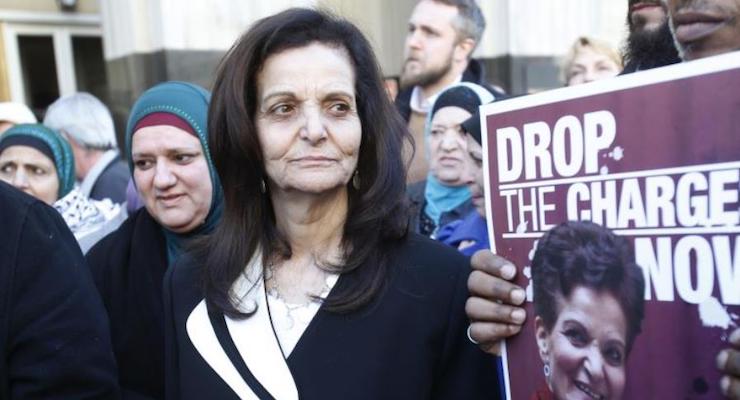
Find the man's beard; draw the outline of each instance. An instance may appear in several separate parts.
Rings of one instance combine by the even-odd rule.
[[[437,68],[424,71],[414,74],[406,73],[405,65],[400,78],[400,85],[401,89],[415,86],[426,87],[434,84],[443,78],[452,68],[452,55],[447,58],[447,62],[443,65]]]
[[[625,63],[640,70],[644,70],[677,63],[681,61],[677,52],[667,19],[657,30],[632,29],[628,37],[626,47],[624,50],[624,57]]]

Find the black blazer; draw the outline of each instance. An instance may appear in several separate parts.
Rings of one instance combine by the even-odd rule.
[[[105,313],[76,241],[57,211],[0,181],[0,300],[0,399],[115,399],[119,397],[115,362],[113,357]]]
[[[469,272],[468,260],[452,249],[415,234],[410,234],[391,256],[392,268],[386,288],[370,305],[349,314],[336,314],[320,308],[286,361],[301,399],[499,399],[497,370],[494,358],[483,353],[466,338],[468,322],[463,309],[468,295],[466,283]],[[167,399],[237,399],[237,395],[209,365],[194,346],[186,327],[188,318],[203,298],[198,284],[200,265],[185,260],[168,271],[165,279],[166,357]],[[221,346],[236,367],[240,359],[237,350],[228,343],[233,339],[222,323],[223,315],[211,312],[210,320],[216,336],[226,337]],[[342,275],[329,296],[352,282],[354,275]],[[252,379],[242,366],[242,376],[247,383]]]
[[[90,249],[86,257],[97,287],[110,318],[110,326],[113,348],[119,368],[120,381],[125,399],[164,399],[164,352],[162,294],[162,281],[168,265],[165,238],[161,227],[149,214],[144,207],[127,219],[116,231],[107,236]]]

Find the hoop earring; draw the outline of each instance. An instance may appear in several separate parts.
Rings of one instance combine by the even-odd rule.
[[[545,377],[549,379],[551,373],[551,369],[549,363],[550,362],[546,362],[543,367],[543,372]]]
[[[352,186],[355,188],[353,189],[359,190],[360,188],[360,182],[358,170],[355,170],[352,180]]]

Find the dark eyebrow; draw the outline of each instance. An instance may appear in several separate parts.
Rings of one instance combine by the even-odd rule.
[[[168,154],[187,153],[191,153],[195,152],[199,153],[203,151],[202,150],[200,146],[197,147],[189,148],[182,147],[169,149],[167,152]]]
[[[418,26],[418,28],[425,32],[429,33],[438,34],[440,33],[440,30],[437,29],[432,26],[423,24]]]
[[[278,91],[269,94],[260,100],[263,102],[265,102],[273,98],[280,97],[295,97],[295,93],[288,91]]]
[[[622,350],[626,349],[626,345],[622,340],[618,339],[608,339],[605,344],[608,345],[615,345],[621,349]]]
[[[181,147],[169,149],[166,151],[166,155],[169,156],[176,154],[185,153],[196,153],[200,154],[204,151],[201,146],[190,148]],[[132,158],[149,157],[155,157],[151,153],[145,152],[132,152]]]
[[[352,93],[342,90],[333,90],[323,95],[325,96],[322,97],[326,98],[330,98],[343,97],[351,99],[354,99],[354,95]]]
[[[42,169],[46,169],[49,167],[46,167],[31,163],[22,163],[23,168],[28,169],[36,169],[34,168]]]
[[[567,319],[563,321],[563,325],[567,324],[571,324],[576,325],[584,329],[587,329],[581,322],[575,319]]]
[[[432,123],[431,126],[434,127],[441,127],[447,129],[456,128],[461,129],[462,127],[462,123],[454,123],[450,125],[446,125],[441,123]]]

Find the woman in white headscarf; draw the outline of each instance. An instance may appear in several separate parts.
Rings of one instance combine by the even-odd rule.
[[[440,227],[464,217],[475,209],[471,201],[471,193],[466,184],[467,156],[466,134],[460,125],[476,113],[480,105],[494,101],[494,96],[484,87],[470,83],[464,82],[452,86],[443,91],[435,101],[430,112],[426,126],[425,145],[430,167],[427,179],[412,185],[408,188],[408,194],[412,204],[411,228],[418,233],[435,238]]]

